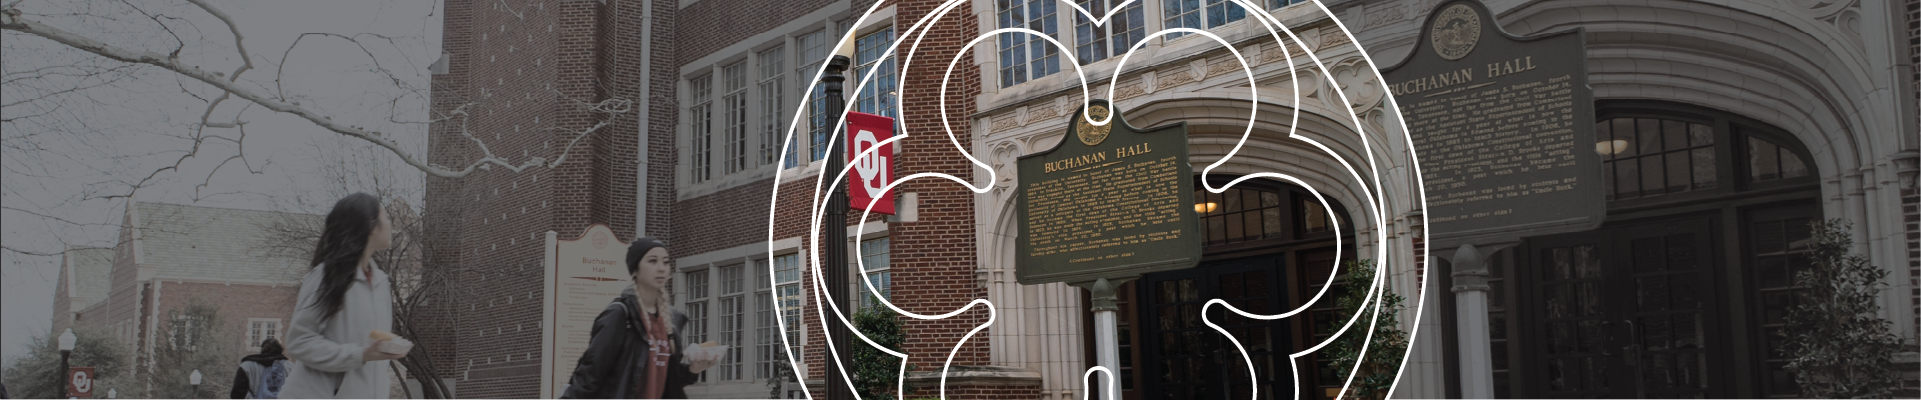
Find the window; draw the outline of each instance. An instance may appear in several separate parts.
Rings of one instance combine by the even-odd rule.
[[[760,117],[760,144],[759,148],[760,164],[765,165],[775,163],[779,156],[776,152],[784,138],[782,128],[786,122],[782,117],[783,100],[784,48],[776,47],[759,53],[757,59],[760,76],[758,87],[761,108]],[[798,156],[789,152],[786,167],[794,167],[797,162],[794,158]]]
[[[998,36],[1000,87],[1007,87],[1052,74],[1059,71],[1058,48],[1043,38],[1027,33],[1003,33]],[[1058,38],[1057,31],[1057,2],[1053,0],[997,0],[996,12],[999,28],[1025,28]]]
[[[1268,9],[1278,9],[1290,5],[1304,3],[1309,0],[1268,0]]]
[[[1752,136],[1748,136],[1747,146],[1749,177],[1750,182],[1772,181],[1781,179],[1805,177],[1809,175],[1809,169],[1803,160],[1787,148],[1782,147],[1771,141]]]
[[[744,272],[744,265],[720,267],[720,278],[721,296],[719,300],[720,314],[720,330],[717,342],[735,348],[729,351],[715,368],[721,381],[729,381],[743,379],[742,374],[743,369],[741,359],[745,351],[743,334],[745,325]]]
[[[723,100],[725,111],[723,123],[724,144],[723,155],[724,174],[730,174],[745,170],[748,164],[746,149],[747,114],[746,83],[746,67],[744,61],[723,67],[722,71],[725,94]]]
[[[1663,195],[1717,187],[1715,155],[1715,134],[1709,125],[1674,120],[1651,118],[1614,118],[1601,121],[1596,127],[1597,144],[1595,149],[1604,159],[1603,182],[1613,188],[1607,192],[1609,200]]]
[[[1204,189],[1197,189],[1195,195],[1197,216],[1201,221],[1201,231],[1206,233],[1206,244],[1212,245],[1268,238],[1277,238],[1284,235],[1283,213],[1294,212],[1282,207],[1283,194],[1267,190],[1256,189],[1251,186],[1236,186],[1217,194]],[[1316,202],[1312,210],[1316,212],[1322,212]]]
[[[826,130],[829,124],[824,96],[824,87],[815,80],[828,56],[827,39],[828,34],[825,29],[801,35],[796,38],[799,61],[806,63],[796,70],[796,80],[802,92],[808,93],[808,122],[807,141],[809,149],[809,161],[818,161],[824,157],[826,150],[827,134]]]
[[[269,338],[278,338],[280,330],[280,320],[271,318],[265,319],[255,318],[249,320],[248,333],[246,339],[245,348],[250,351],[258,351],[263,341]]]
[[[848,79],[857,80],[847,83],[858,84],[872,75],[871,80],[864,85],[856,96],[854,107],[855,111],[891,117],[896,117],[896,73],[895,62],[887,53],[888,48],[894,41],[894,29],[889,27],[856,39],[855,74]]]
[[[1163,6],[1164,28],[1174,28],[1181,27],[1199,29],[1210,29],[1246,18],[1246,9],[1238,4],[1223,0],[1205,0],[1205,7],[1200,0],[1162,0]],[[1186,35],[1182,33],[1170,33],[1165,36],[1170,40]]]
[[[1136,43],[1143,39],[1145,34],[1144,14],[1142,3],[1137,1],[1113,13],[1104,25],[1096,26],[1094,20],[1075,12],[1075,30],[1077,57],[1079,64],[1085,65],[1111,57],[1123,55]],[[1082,0],[1077,3],[1097,18],[1106,15],[1113,6],[1127,0]]]
[[[891,299],[889,264],[889,238],[884,237],[870,240],[862,241],[859,246],[863,278],[872,283],[874,288],[880,291],[879,297]],[[855,283],[859,293],[859,303],[862,308],[881,306],[864,283]]]
[[[687,289],[688,298],[686,312],[688,318],[686,327],[682,328],[686,343],[691,344],[702,343],[708,341],[708,309],[710,292],[708,270],[701,270],[686,273]],[[706,382],[707,374],[711,370],[700,373],[699,381]]]
[[[199,317],[188,315],[175,315],[171,320],[169,335],[169,346],[191,350],[197,349],[198,341],[203,333],[205,328],[202,321]]]
[[[779,351],[781,342],[777,336],[780,331],[775,322],[774,300],[771,293],[772,281],[761,269],[750,273],[755,278],[755,297],[753,302],[755,313],[755,345],[754,349],[755,361],[755,379],[769,379],[778,371],[776,363],[787,363]]]
[[[711,178],[712,127],[711,94],[712,74],[689,80],[689,86],[693,105],[689,109],[689,118],[692,142],[690,146],[691,161],[690,176],[693,183],[703,182]]]
[[[1813,267],[1808,245],[1812,237],[1811,223],[1814,219],[1791,208],[1777,208],[1753,211],[1745,215],[1748,247],[1752,252],[1749,256],[1754,293],[1759,299],[1759,321],[1752,325],[1761,328],[1766,372],[1762,384],[1764,397],[1791,397],[1801,394],[1791,372],[1784,367],[1792,359],[1780,349],[1787,339],[1779,335],[1787,313],[1799,300],[1797,295],[1804,287],[1795,283],[1795,275]]]
[[[779,302],[779,313],[789,354],[797,361],[804,355],[801,345],[804,338],[801,326],[801,322],[803,300],[800,285],[800,254],[789,254],[773,258],[775,274],[775,294]],[[783,358],[779,363],[788,363]]]

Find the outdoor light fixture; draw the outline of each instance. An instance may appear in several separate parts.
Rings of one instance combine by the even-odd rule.
[[[110,389],[107,393],[109,399],[113,399],[117,398],[117,389]]]
[[[77,338],[70,328],[65,330],[65,332],[58,337],[58,346],[60,351],[71,351],[74,349]]]
[[[1209,213],[1214,211],[1219,208],[1219,204],[1214,202],[1207,202],[1203,203],[1199,203],[1195,205],[1195,211],[1198,213]]]
[[[1609,156],[1625,151],[1629,149],[1629,143],[1625,140],[1612,140],[1597,142],[1595,146],[1597,154]]]
[[[202,381],[202,373],[196,369],[190,373],[189,380],[192,391],[192,398],[197,399],[198,397],[198,387]]]

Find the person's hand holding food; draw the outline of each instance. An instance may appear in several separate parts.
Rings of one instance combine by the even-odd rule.
[[[709,341],[691,347],[687,356],[689,361],[689,368],[694,373],[700,373],[709,368],[718,364],[721,358],[725,356],[725,349],[719,344],[713,341]]]

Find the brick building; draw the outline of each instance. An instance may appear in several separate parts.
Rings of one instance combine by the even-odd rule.
[[[462,129],[496,155],[567,157],[558,168],[480,171],[463,180],[429,180],[430,265],[449,268],[462,284],[422,342],[460,397],[533,397],[541,357],[570,363],[576,355],[539,356],[540,238],[549,230],[568,238],[594,223],[607,223],[624,241],[640,235],[665,238],[673,249],[675,303],[693,319],[682,335],[734,346],[731,357],[688,390],[696,398],[756,398],[808,388],[821,397],[825,350],[805,267],[807,207],[825,156],[828,119],[811,80],[841,37],[856,42],[847,109],[897,117],[910,137],[898,142],[897,176],[937,171],[979,183],[988,175],[962,158],[942,132],[938,100],[946,60],[960,60],[946,91],[951,127],[968,151],[996,172],[995,189],[978,195],[952,182],[919,179],[899,187],[901,216],[867,220],[844,243],[885,297],[917,314],[947,313],[981,297],[994,301],[998,320],[959,349],[946,392],[956,398],[1078,398],[1092,353],[1084,291],[1060,284],[1021,286],[1013,279],[1015,159],[1058,143],[1081,96],[1068,54],[1081,63],[1093,93],[1107,94],[1138,128],[1187,121],[1194,165],[1219,161],[1239,138],[1247,113],[1247,80],[1225,47],[1196,35],[1149,38],[1151,32],[1174,27],[1206,28],[1247,56],[1262,94],[1255,136],[1217,176],[1288,170],[1329,198],[1332,217],[1292,182],[1254,180],[1223,194],[1196,194],[1223,207],[1208,213],[1205,259],[1198,268],[1150,275],[1123,285],[1121,377],[1125,398],[1236,397],[1252,383],[1278,398],[1299,381],[1303,398],[1326,398],[1340,379],[1313,353],[1296,362],[1300,376],[1288,378],[1285,355],[1322,339],[1332,305],[1315,305],[1307,318],[1244,325],[1265,339],[1256,376],[1212,356],[1226,344],[1189,319],[1200,301],[1230,293],[1278,307],[1304,304],[1345,254],[1381,258],[1391,290],[1428,301],[1400,396],[1459,396],[1461,376],[1488,377],[1500,396],[1605,395],[1543,386],[1555,355],[1531,351],[1554,339],[1543,333],[1486,338],[1497,357],[1493,366],[1462,367],[1453,347],[1459,314],[1447,291],[1421,293],[1420,288],[1447,288],[1445,263],[1427,275],[1409,150],[1386,135],[1384,95],[1344,26],[1384,65],[1407,55],[1434,1],[1327,0],[1327,10],[1299,0],[1259,0],[1262,10],[1228,10],[1232,3],[1147,0],[1123,7],[1109,25],[1095,26],[1054,1],[962,1],[931,26],[908,67],[886,48],[943,2],[888,0],[862,21],[872,1],[448,1],[442,59],[433,79],[435,109],[465,111],[465,121],[434,126],[429,158],[457,166],[484,154]],[[1711,370],[1635,372],[1710,379],[1670,394],[1746,397],[1786,394],[1761,337],[1781,288],[1749,274],[1778,261],[1747,256],[1767,252],[1792,260],[1790,227],[1818,217],[1855,220],[1856,242],[1877,265],[1900,268],[1884,299],[1890,320],[1916,322],[1915,155],[1914,84],[1898,85],[1915,42],[1893,41],[1915,9],[1864,10],[1890,2],[1842,2],[1797,10],[1678,2],[1488,2],[1499,24],[1518,36],[1585,26],[1598,123],[1650,121],[1704,126],[1721,163],[1661,165],[1662,171],[1699,171],[1724,185],[1652,193],[1612,186],[1604,228],[1530,243],[1598,241],[1645,226],[1707,219],[1711,228],[1699,233],[1719,259],[1700,268],[1714,289]],[[939,321],[903,320],[915,383],[930,392],[951,346],[987,316],[978,311]],[[1486,312],[1502,333],[1523,333],[1541,299],[1538,279],[1513,275],[1542,262],[1497,252],[1498,288]],[[1347,160],[1382,159],[1381,182],[1354,182],[1324,150],[1289,138],[1288,111],[1303,111],[1299,132]],[[961,48],[979,33],[1014,26],[1052,34],[1071,49],[1010,37]],[[1302,36],[1305,46],[1278,47],[1246,13],[1267,13]],[[767,386],[780,373],[782,336],[805,366],[802,382]],[[1292,105],[1289,66],[1327,75],[1299,77],[1304,105]],[[1375,241],[1336,249],[1334,228]],[[626,113],[600,113],[580,105],[629,101]],[[1143,40],[1142,52],[1121,67],[1123,45]],[[1654,24],[1678,14],[1706,23]],[[1837,28],[1836,18],[1865,21],[1861,28]],[[1081,2],[1103,12],[1120,1]],[[1785,60],[1779,54],[1809,54],[1813,62]],[[1354,127],[1346,112],[1362,114],[1365,126]],[[1331,93],[1348,90],[1348,111]],[[1896,325],[1913,342],[1914,325]]]
[[[164,342],[186,325],[197,324],[181,314],[194,302],[217,307],[222,326],[212,331],[230,336],[235,348],[253,352],[264,338],[284,338],[284,331],[292,316],[301,278],[309,271],[303,252],[276,252],[263,233],[274,227],[291,223],[316,225],[322,216],[129,201],[114,248],[73,248],[64,253],[54,304],[53,333],[59,333],[70,327],[104,333],[125,342],[134,354],[136,366],[150,366],[157,343]]]

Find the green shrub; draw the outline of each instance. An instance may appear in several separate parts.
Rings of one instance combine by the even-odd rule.
[[[1803,398],[1888,398],[1898,385],[1899,376],[1890,366],[1890,356],[1904,350],[1899,340],[1891,332],[1891,322],[1877,317],[1878,284],[1888,275],[1887,271],[1871,265],[1865,257],[1848,254],[1851,241],[1846,222],[1839,219],[1812,223],[1812,236],[1809,242],[1810,269],[1795,274],[1795,282],[1799,286],[1797,303],[1789,308],[1779,335],[1783,339],[1780,350],[1789,360],[1786,369],[1794,373]]]
[[[1342,284],[1346,291],[1335,300],[1338,311],[1335,315],[1336,322],[1326,334],[1333,335],[1350,316],[1360,315],[1352,328],[1324,351],[1342,381],[1360,362],[1360,367],[1344,398],[1349,399],[1385,399],[1399,372],[1409,341],[1407,333],[1400,329],[1397,316],[1404,298],[1384,287],[1381,295],[1378,319],[1375,323],[1371,341],[1362,356],[1362,342],[1368,339],[1367,324],[1374,316],[1374,308],[1361,309],[1362,304],[1367,301],[1368,290],[1375,277],[1372,260],[1346,262],[1347,275]]]

